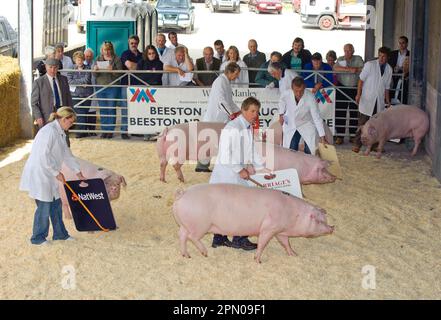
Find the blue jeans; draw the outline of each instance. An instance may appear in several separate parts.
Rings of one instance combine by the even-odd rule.
[[[121,109],[121,130],[124,134],[125,133],[128,131],[128,116],[127,101],[127,88],[125,87],[123,87],[121,91],[121,99],[122,99],[126,100],[120,103]]]
[[[299,144],[302,137],[298,131],[296,131],[291,141],[290,145],[290,149],[293,150],[298,151],[299,147]],[[306,154],[311,154],[311,152],[308,146],[305,141],[305,145],[304,152]]]
[[[33,230],[33,234],[31,240],[31,244],[39,244],[43,243],[48,235],[49,227],[49,217],[51,221],[53,229],[53,240],[66,240],[69,236],[62,219],[62,203],[60,198],[51,202],[46,202],[35,200],[37,207],[34,218]]]
[[[99,107],[111,107],[112,109],[100,109],[101,120],[100,120],[102,125],[101,130],[110,131],[114,131],[115,127],[116,119],[116,109],[114,109],[117,105],[117,101],[105,101],[99,100]],[[100,99],[104,98],[107,99],[118,99],[121,91],[120,88],[115,87],[114,89],[109,87],[102,91],[97,94],[97,97]],[[100,89],[102,88],[97,88]]]

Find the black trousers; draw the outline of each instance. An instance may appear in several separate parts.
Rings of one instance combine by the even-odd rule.
[[[350,114],[350,118],[349,125],[354,128],[349,127],[349,132],[352,136],[357,132],[358,119],[358,106],[354,103],[348,100],[349,99],[338,90],[342,91],[352,99],[355,100],[357,93],[357,89],[347,88],[341,88],[336,91],[336,107],[335,118],[336,132],[337,136],[344,136],[346,129],[346,116],[347,110],[349,107]],[[337,119],[341,117],[343,119]],[[341,84],[338,85],[341,86]]]

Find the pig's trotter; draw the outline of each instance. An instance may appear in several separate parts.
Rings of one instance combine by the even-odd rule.
[[[191,258],[187,250],[187,248],[188,232],[185,228],[181,226],[179,231],[180,247],[181,252],[182,256],[187,258]]]
[[[177,163],[173,166],[177,174],[178,179],[182,182],[186,182],[184,180],[184,178],[183,174],[181,170],[182,164],[178,163]]]
[[[167,165],[167,161],[164,159],[165,160],[161,160],[160,167],[160,181],[162,182],[166,182],[165,177],[166,169]]]
[[[201,237],[193,236],[195,235],[190,234],[189,237],[190,239],[198,249],[201,253],[202,255],[206,257],[208,256],[208,252],[206,248],[200,240]]]
[[[297,255],[293,249],[291,247],[289,242],[289,238],[288,236],[276,235],[276,237],[280,244],[284,247],[286,251],[289,256],[297,256]]]
[[[415,156],[417,153],[419,145],[421,141],[420,139],[413,139],[415,140],[414,143],[414,148],[411,154],[413,156]]]

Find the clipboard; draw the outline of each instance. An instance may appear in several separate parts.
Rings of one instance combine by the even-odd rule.
[[[343,177],[342,170],[340,165],[336,151],[336,149],[334,145],[325,145],[319,142],[319,146],[318,151],[321,159],[322,159],[326,161],[330,161],[331,163],[330,168],[329,166],[328,171],[342,181]]]

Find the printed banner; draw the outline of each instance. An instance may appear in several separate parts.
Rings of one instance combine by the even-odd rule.
[[[128,116],[128,130],[129,134],[152,134],[160,132],[166,127],[178,124],[201,120],[207,108],[210,88],[164,88],[142,87],[127,87],[127,94]],[[278,116],[279,89],[255,88],[233,88],[233,101],[240,107],[243,100],[249,97],[256,97],[261,103],[261,108],[259,118],[260,122],[260,126],[263,130],[268,127],[275,116]],[[322,117],[323,117],[334,134],[335,94],[335,89],[323,89],[316,95]]]
[[[273,174],[257,174],[252,176],[252,178],[266,188],[282,191],[290,194],[301,199],[303,198],[302,193],[301,186],[297,170],[295,169],[288,169],[286,170],[275,171]],[[248,185],[252,187],[257,187],[254,183],[248,180]]]

